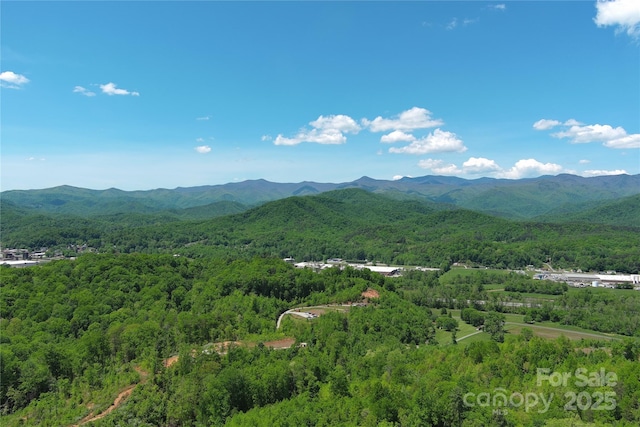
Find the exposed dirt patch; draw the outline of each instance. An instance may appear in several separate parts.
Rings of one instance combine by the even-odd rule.
[[[364,298],[368,299],[375,298],[379,298],[379,292],[374,289],[370,288],[369,288],[361,294]]]
[[[179,355],[175,355],[164,360],[163,363],[164,367],[167,368],[171,366],[176,363],[179,359]]]
[[[283,339],[275,341],[266,342],[262,343],[266,346],[264,347],[270,347],[276,349],[285,349],[289,348],[293,346],[295,342],[295,339],[291,338],[285,338]]]
[[[214,351],[219,354],[226,354],[231,346],[239,346],[243,345],[241,342],[237,341],[225,341],[223,342],[219,342],[213,343],[209,346],[207,346],[207,350],[210,349]]]
[[[133,390],[137,385],[137,384],[128,387],[119,393],[111,406],[102,412],[96,415],[90,414],[84,418],[77,424],[72,427],[75,427],[101,419],[105,417],[120,406],[131,394]]]

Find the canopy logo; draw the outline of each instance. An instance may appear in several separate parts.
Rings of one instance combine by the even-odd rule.
[[[612,387],[617,385],[618,378],[616,373],[612,372],[607,372],[605,368],[601,368],[597,371],[589,371],[584,368],[577,368],[573,373],[569,372],[553,372],[548,368],[537,368],[537,379],[536,383],[538,387],[542,386],[547,381],[552,387],[556,387],[572,385],[578,387]]]
[[[547,368],[537,368],[536,386],[541,387],[547,384],[553,387],[562,387],[575,389],[566,392],[562,395],[565,401],[564,409],[568,411],[587,410],[614,410],[617,404],[615,391],[590,390],[587,388],[615,387],[618,383],[617,373],[606,371],[603,367],[596,371],[590,371],[584,368],[579,368],[572,372],[552,372]],[[495,388],[493,392],[467,393],[463,396],[463,401],[466,407],[494,407],[494,413],[507,414],[509,408],[515,408],[524,407],[526,412],[536,409],[538,413],[547,413],[555,397],[559,398],[560,394],[551,393],[519,392],[509,392],[503,388]],[[583,388],[583,391],[575,391]]]

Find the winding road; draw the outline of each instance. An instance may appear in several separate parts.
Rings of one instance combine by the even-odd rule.
[[[277,320],[276,325],[276,330],[280,329],[281,323],[285,315],[294,315],[305,318],[310,318],[308,315],[308,310],[319,309],[328,309],[326,308],[337,309],[343,311],[347,308],[353,307],[349,304],[327,304],[323,305],[304,307],[298,307],[287,310],[280,315]]]

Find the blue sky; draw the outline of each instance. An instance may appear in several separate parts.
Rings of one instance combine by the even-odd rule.
[[[262,178],[277,182],[346,182],[365,176],[383,180],[406,176],[453,175],[471,179],[485,176],[511,179],[568,173],[586,176],[640,172],[640,3],[635,0],[606,1],[482,2],[89,2],[1,2],[1,190],[43,188],[64,184],[87,188],[153,189],[208,185]]]

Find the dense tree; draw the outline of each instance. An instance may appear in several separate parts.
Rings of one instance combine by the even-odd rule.
[[[274,257],[189,259],[167,255],[131,254],[94,254],[26,269],[2,269],[0,300],[0,394],[3,425],[73,425],[92,412],[96,414],[110,405],[120,390],[132,391],[125,404],[94,424],[100,426],[133,425],[185,426],[214,425],[448,425],[539,424],[566,420],[567,412],[556,405],[545,415],[512,407],[498,420],[488,407],[465,405],[465,397],[501,388],[540,393],[534,373],[539,366],[564,373],[582,367],[595,372],[601,368],[618,373],[619,384],[598,389],[617,393],[617,411],[584,411],[576,415],[587,421],[638,424],[637,401],[640,392],[637,343],[633,338],[619,343],[548,341],[536,336],[504,334],[504,314],[484,311],[479,299],[488,295],[476,282],[501,280],[491,272],[462,284],[449,279],[458,273],[410,271],[402,278],[386,278],[367,270],[330,268],[319,273],[298,269]],[[586,291],[574,293],[570,291],[547,305],[531,309],[532,315],[630,327],[639,319],[633,291]],[[365,306],[335,307],[312,321],[287,316],[280,330],[274,329],[279,314],[292,307],[357,300],[367,288],[377,289],[381,296]],[[460,301],[474,305],[460,310],[464,322],[484,322],[486,330],[505,342],[464,340],[456,342],[455,307]],[[260,343],[290,336],[297,344],[286,350],[272,350]],[[437,326],[452,329],[451,338],[438,344],[435,339]],[[178,356],[177,362],[167,369],[162,362],[170,356]],[[569,384],[553,391],[562,394],[576,389]],[[243,341],[220,348],[221,341]]]
[[[505,318],[504,314],[499,313],[495,312],[490,312],[485,316],[484,325],[484,330],[490,334],[491,338],[495,341],[500,342],[504,342],[504,328]]]

